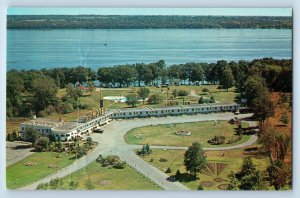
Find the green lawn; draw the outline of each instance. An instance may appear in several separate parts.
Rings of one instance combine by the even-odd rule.
[[[234,102],[235,95],[234,88],[229,89],[229,91],[221,91],[217,89],[218,85],[212,85],[190,86],[186,86],[183,85],[179,86],[169,86],[169,97],[174,89],[181,90],[185,90],[189,92],[189,93],[193,92],[197,95],[202,96],[209,98],[214,95],[216,101],[228,103]],[[103,97],[108,96],[125,96],[133,92],[137,92],[139,88],[137,87],[130,87],[128,88],[119,88],[101,89],[102,95]],[[99,91],[95,91],[90,95],[83,96],[79,98],[80,103],[86,104],[92,108],[99,108],[99,103],[100,93]],[[115,103],[111,101],[104,100],[104,104],[107,109],[123,108],[127,108],[129,106],[125,103]],[[161,95],[165,99],[167,96],[167,88],[157,88],[154,86],[150,87],[146,87],[150,89],[150,94],[157,94]],[[185,102],[197,103],[199,98],[194,96],[185,97]],[[210,91],[210,93],[204,96],[202,90],[203,88],[208,88]],[[161,107],[166,105],[164,100],[161,104],[151,105],[151,107]],[[60,97],[66,93],[64,89],[59,90],[57,95]],[[175,99],[181,105],[183,101],[180,97]],[[137,107],[141,107],[144,105],[140,101]],[[144,106],[149,106],[146,102]],[[163,90],[163,92],[160,91]]]
[[[126,142],[130,144],[143,144],[158,145],[181,146],[188,146],[192,144],[192,142],[197,141],[202,144],[203,147],[231,146],[235,144],[239,144],[247,141],[251,137],[245,134],[241,140],[233,144],[211,145],[207,143],[208,140],[213,138],[216,135],[220,135],[225,136],[225,144],[227,140],[233,137],[236,137],[235,132],[236,124],[230,124],[226,121],[221,121],[217,124],[213,121],[206,121],[204,122],[199,122],[181,123],[173,124],[173,126],[167,125],[159,125],[142,127],[133,129],[128,132],[124,137]],[[181,130],[187,130],[191,132],[191,136],[179,136],[174,133]],[[248,128],[248,123],[244,123],[243,126]]]
[[[228,175],[231,171],[238,172],[242,164],[243,158],[243,153],[244,149],[234,149],[236,150],[224,151],[210,151],[204,152],[207,156],[208,163],[213,164],[222,164],[223,168],[218,174],[217,169],[205,169],[209,170],[198,175],[196,181],[187,179],[181,183],[193,190],[196,190],[198,187],[200,182],[207,181],[213,182],[213,186],[208,187],[204,187],[204,190],[219,190],[218,186],[222,184],[228,184]],[[184,155],[185,151],[181,150],[162,150],[154,149],[152,154],[142,157],[146,161],[159,169],[164,172],[169,168],[170,168],[172,172],[167,174],[171,176],[175,175],[177,170],[180,170],[181,174],[186,173],[186,170],[183,162],[184,160]],[[253,156],[252,159],[257,169],[261,170],[265,170],[269,163],[267,156]],[[216,178],[221,178],[224,180],[218,182],[213,180]],[[163,158],[167,159],[167,162],[160,162],[159,159]]]
[[[160,190],[161,188],[157,185],[131,167],[127,165],[124,169],[117,169],[113,168],[103,167],[97,162],[93,162],[84,168],[74,173],[63,178],[64,183],[68,183],[71,181],[75,181],[79,182],[79,189],[87,189],[86,184],[89,178],[93,185],[95,190]]]
[[[48,152],[43,152],[39,153],[35,153],[21,161],[12,165],[8,166],[6,169],[6,173],[7,189],[14,189],[22,187],[30,184],[41,179],[42,178],[55,172],[58,170],[71,164],[74,160],[72,155],[61,154],[61,158],[56,157],[58,153]],[[28,162],[32,162],[34,164],[31,166],[26,166],[23,164]],[[51,168],[47,167],[50,165]]]

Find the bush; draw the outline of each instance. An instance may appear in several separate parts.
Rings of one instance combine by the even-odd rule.
[[[204,190],[201,184],[200,183],[197,189],[198,190]]]
[[[205,88],[204,89],[203,87],[202,92],[206,94],[209,93],[209,89]]]
[[[179,169],[178,169],[175,175],[175,179],[178,181],[182,180],[181,179],[181,173]]]
[[[165,158],[161,158],[160,157],[159,162],[166,162],[169,161]]]
[[[147,104],[158,104],[162,102],[163,100],[162,96],[161,96],[158,94],[153,94],[151,95],[150,95],[147,102],[149,103]]]
[[[167,173],[171,173],[171,171],[170,167],[164,172]]]
[[[6,139],[8,141],[14,141],[15,140],[12,133],[8,133]]]
[[[125,168],[126,164],[126,162],[121,160],[118,156],[114,155],[108,156],[105,158],[101,155],[99,155],[97,159],[95,160],[103,166],[105,167],[106,166],[112,167],[117,169],[121,169]]]
[[[89,146],[92,146],[92,138],[91,137],[87,137],[87,142]]]
[[[41,137],[37,139],[34,145],[34,147],[37,152],[42,152],[48,149],[49,145],[50,142],[48,137]]]
[[[212,97],[210,98],[209,103],[215,103],[215,99],[214,96],[210,96]]]
[[[188,94],[188,91],[184,90],[179,90],[178,92],[178,96],[188,96],[189,92]]]
[[[172,93],[172,94],[174,97],[175,99],[178,95],[178,92],[175,88]]]
[[[228,140],[227,143],[228,144],[232,144],[237,142],[241,140],[242,139],[242,135],[238,135],[237,137],[233,137]]]
[[[212,145],[219,145],[224,143],[225,141],[225,137],[223,136],[213,136],[215,137],[210,140],[208,140],[208,143]]]

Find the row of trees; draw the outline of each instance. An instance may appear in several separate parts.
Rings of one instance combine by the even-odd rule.
[[[226,90],[235,85],[238,91],[245,94],[248,99],[248,105],[252,105],[258,102],[254,100],[256,96],[261,95],[261,93],[267,94],[266,90],[287,92],[291,92],[292,88],[292,60],[278,60],[269,58],[258,59],[248,62],[247,61],[229,62],[222,60],[215,63],[190,63],[167,66],[163,60],[153,63],[148,64],[140,63],[129,65],[120,65],[112,67],[100,67],[96,73],[90,68],[81,67],[71,68],[62,68],[22,71],[12,70],[7,73],[7,114],[9,117],[16,116],[27,116],[38,113],[45,114],[52,112],[66,113],[71,112],[78,107],[76,101],[80,95],[80,90],[74,86],[85,84],[92,93],[94,85],[93,81],[98,80],[105,85],[117,86],[121,87],[135,85],[139,86],[143,83],[147,85],[155,85],[159,83],[196,83],[204,80],[208,83],[213,84],[220,84],[221,88]],[[57,97],[57,90],[60,88],[67,88],[67,95],[61,99]]]
[[[109,15],[105,16],[101,15],[30,15],[23,15],[19,16],[15,15],[8,15],[8,20],[7,25],[9,29],[80,29],[84,28],[87,29],[126,29],[171,28],[226,28],[292,28],[292,17],[285,17],[277,16],[279,17],[259,16],[174,16],[145,16],[141,15],[137,16],[115,15]]]
[[[291,171],[281,160],[277,160],[263,171],[257,170],[250,157],[245,157],[242,165],[241,170],[236,173],[232,172],[229,176],[230,182],[227,190],[269,190],[269,186],[273,186],[276,190],[285,189],[291,189]]]
[[[78,97],[82,95],[79,87],[74,86],[85,83],[91,92],[95,84],[93,82],[96,77],[96,73],[89,68],[79,67],[76,68],[65,68],[49,69],[22,71],[12,70],[7,73],[7,114],[9,117],[18,116],[31,116],[31,114],[39,114],[42,116],[46,114],[55,112],[62,113],[67,113],[71,112],[76,108],[86,108],[86,106],[77,103]],[[61,88],[66,88],[67,93],[64,97],[60,98],[57,97],[57,91]]]

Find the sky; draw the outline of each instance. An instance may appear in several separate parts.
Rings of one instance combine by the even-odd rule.
[[[84,14],[89,15],[93,14],[94,15],[208,15],[231,16],[292,16],[292,8],[60,8],[30,7],[10,7],[7,11],[8,15],[82,15]]]

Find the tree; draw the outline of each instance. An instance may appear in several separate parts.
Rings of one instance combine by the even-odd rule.
[[[173,97],[176,98],[178,96],[178,92],[177,89],[174,89],[172,92]]]
[[[88,81],[87,84],[87,86],[91,95],[92,95],[94,88],[95,90],[95,85],[93,81]]]
[[[266,171],[268,175],[268,180],[270,183],[270,184],[274,186],[275,190],[279,190],[290,183],[291,181],[291,172],[283,161],[279,160],[275,160],[273,165],[268,166],[266,170]]]
[[[232,69],[231,71],[230,67],[226,67],[223,72],[222,75],[222,77],[220,81],[220,86],[221,84],[222,88],[227,90],[228,92],[228,89],[232,87],[234,84],[234,78],[232,73]]]
[[[40,152],[44,151],[48,149],[49,145],[50,142],[48,137],[39,137],[36,141],[34,147],[36,151]]]
[[[251,108],[253,110],[254,114],[253,116],[258,119],[259,119],[261,123],[262,123],[270,117],[274,115],[274,104],[270,99],[268,93],[269,92],[262,94],[261,92],[261,95],[255,98],[253,101]]]
[[[204,98],[201,96],[198,101],[198,104],[204,104],[205,102]]]
[[[162,96],[161,96],[158,94],[153,94],[149,96],[148,100],[148,104],[158,104],[162,102],[163,100]]]
[[[255,170],[255,171],[242,177],[240,181],[240,186],[238,187],[242,190],[265,190],[267,189],[267,185],[265,181],[261,172],[257,170]]]
[[[234,172],[232,170],[231,172],[228,176],[229,180],[229,184],[227,190],[239,190],[239,181],[236,177]]]
[[[25,133],[25,137],[26,141],[28,141],[32,143],[32,145],[33,147],[36,141],[40,136],[40,134],[36,129],[32,128],[27,128],[26,132]]]
[[[242,164],[241,170],[237,175],[232,172],[229,175],[230,182],[228,188],[230,190],[239,190],[237,189],[244,190],[264,190],[268,189],[268,185],[266,181],[264,176],[261,171],[257,170],[256,169],[250,157],[245,157],[243,161],[243,166]]]
[[[262,149],[266,151],[268,153],[270,164],[273,164],[272,151],[273,150],[275,145],[276,145],[276,137],[275,139],[276,133],[277,133],[275,129],[269,126],[261,126],[259,132],[260,130],[258,141],[258,143],[262,145]]]
[[[289,121],[289,118],[286,112],[285,112],[281,114],[280,120],[284,125],[288,125]]]
[[[211,103],[215,103],[215,99],[213,95],[212,97],[211,95],[209,103],[210,102]]]
[[[251,157],[245,157],[243,160],[243,162],[240,173],[239,172],[240,177],[245,177],[243,176],[248,175],[254,173],[254,172],[256,169],[252,161]]]
[[[142,97],[143,102],[143,106],[144,104],[145,99],[149,96],[150,92],[151,91],[147,88],[141,88],[138,90],[138,94],[141,99]]]
[[[245,97],[247,101],[247,105],[251,108],[252,108],[254,100],[259,97],[263,94],[266,94],[266,96],[268,92],[265,81],[264,80],[261,76],[255,75],[253,76],[249,76],[244,84],[245,96]]]
[[[291,137],[290,139],[289,135],[285,134],[276,134],[275,141],[276,139],[276,145],[275,145],[276,147],[275,148],[276,158],[282,161],[284,161],[284,159],[288,151],[288,149],[291,143]]]
[[[196,179],[197,173],[198,173],[206,166],[207,162],[206,157],[203,150],[201,145],[197,142],[194,142],[188,149],[185,153],[184,158],[184,165],[186,166],[186,170],[193,174],[195,179]]]
[[[132,105],[130,106],[135,107],[138,103],[138,96],[135,94],[130,94],[126,96],[126,104],[128,105]]]
[[[92,146],[92,138],[91,137],[87,137],[87,142],[89,146]]]
[[[66,88],[67,96],[68,97],[76,101],[81,95],[81,91],[79,87],[75,87],[74,85],[70,84],[68,84]]]

